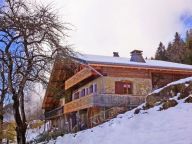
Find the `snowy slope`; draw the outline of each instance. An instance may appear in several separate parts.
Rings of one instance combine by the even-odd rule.
[[[177,100],[178,104],[177,106],[170,108],[166,110],[159,111],[159,107],[161,107],[161,105],[152,108],[147,110],[143,110],[138,114],[134,114],[135,109],[124,114],[118,115],[118,117],[112,120],[94,128],[83,131],[76,134],[68,134],[63,137],[58,137],[56,141],[48,142],[51,144],[56,142],[56,144],[192,144],[192,104],[188,103],[184,103],[184,99],[180,99],[182,100]],[[180,81],[176,83],[183,83],[188,80],[192,78],[188,78]],[[171,99],[177,99],[177,96]]]
[[[164,111],[159,112],[154,108],[149,111],[145,114],[139,114],[133,117],[133,111],[127,113],[118,118],[117,118],[98,127],[80,132],[76,134],[69,134],[64,136],[57,139],[56,144],[192,144],[192,104],[186,104],[182,103],[177,106]]]
[[[43,133],[46,129],[45,128],[47,124],[48,123],[44,124],[38,126],[34,128],[30,128],[28,127],[26,134],[26,138],[27,142],[31,141],[36,139],[37,136]],[[30,122],[29,125],[32,124],[38,123],[38,121],[34,120]]]

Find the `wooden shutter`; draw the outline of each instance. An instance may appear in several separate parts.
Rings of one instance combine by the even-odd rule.
[[[128,87],[128,94],[133,94],[133,88],[132,83],[127,83]]]
[[[124,90],[123,87],[124,83],[119,81],[116,81],[115,84],[115,94],[124,94]]]

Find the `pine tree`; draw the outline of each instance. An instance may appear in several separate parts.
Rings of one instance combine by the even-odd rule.
[[[192,29],[190,29],[190,30],[186,32],[186,46],[187,48],[186,52],[185,63],[190,64],[192,64]]]
[[[162,60],[166,61],[167,59],[166,55],[166,51],[165,47],[161,41],[159,44],[159,48],[158,46],[155,56],[155,59],[158,60]]]
[[[178,32],[176,32],[174,40],[172,44],[170,43],[168,46],[167,51],[167,55],[166,53],[168,60],[168,61],[180,63],[184,63],[185,61],[186,52],[187,48],[186,50],[186,45],[182,39],[181,38]]]
[[[192,29],[191,29],[187,31],[186,34],[186,40],[187,48],[188,46],[191,50],[192,48]]]
[[[172,48],[172,43],[170,42],[169,41],[166,52],[167,61],[171,61],[170,54],[171,56],[170,52],[171,54]]]

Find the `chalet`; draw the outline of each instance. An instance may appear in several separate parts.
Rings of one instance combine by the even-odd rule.
[[[104,122],[114,117],[118,114],[134,108],[144,102],[147,94],[153,90],[163,86],[170,82],[190,76],[192,76],[192,66],[190,65],[181,64],[157,60],[152,60],[144,59],[140,50],[135,50],[131,52],[131,58],[120,57],[118,53],[114,51],[113,56],[107,56],[80,54],[73,58],[73,64],[59,60],[56,60],[50,78],[48,86],[43,103],[43,108],[45,111],[45,117],[46,121],[49,121],[49,128],[59,128],[64,130],[67,132],[71,132],[89,128]],[[69,71],[73,67],[73,71],[69,72]],[[64,66],[68,65],[68,69]]]

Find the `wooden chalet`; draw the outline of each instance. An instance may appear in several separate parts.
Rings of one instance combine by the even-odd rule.
[[[49,128],[58,128],[68,132],[73,132],[89,128],[104,122],[114,117],[118,114],[134,108],[144,102],[147,94],[153,90],[163,86],[173,81],[190,76],[192,76],[192,66],[188,65],[175,63],[156,60],[145,60],[142,56],[142,51],[136,50],[131,52],[131,59],[120,57],[118,53],[114,51],[113,56],[85,55],[79,55],[73,58],[73,64],[59,60],[56,60],[51,75],[43,103],[43,108],[45,111],[45,119],[50,122]],[[69,68],[75,68],[70,72],[65,67],[67,64]],[[58,98],[57,96],[59,92],[61,96]]]

